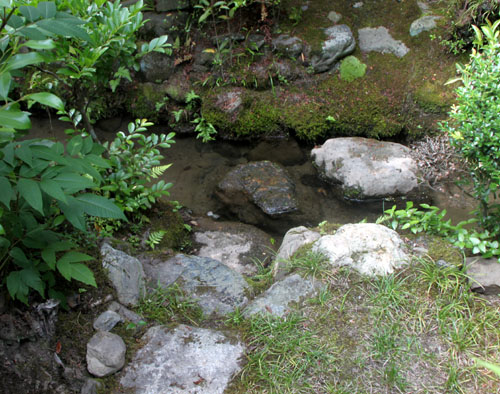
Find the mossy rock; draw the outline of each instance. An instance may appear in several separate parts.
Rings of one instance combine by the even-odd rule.
[[[367,66],[361,62],[354,56],[348,56],[342,60],[340,66],[340,78],[348,82],[351,82],[358,78],[364,77],[366,70]]]
[[[190,235],[179,212],[178,211],[174,211],[173,206],[167,203],[162,203],[157,205],[157,211],[153,214],[148,215],[151,223],[151,232],[163,230],[165,233],[161,241],[154,249],[171,249],[178,250],[183,249],[190,244]]]
[[[415,92],[414,97],[417,104],[423,109],[428,112],[436,113],[445,112],[450,108],[453,99],[453,95],[449,92],[442,89],[442,87],[435,83],[429,81],[425,81]]]
[[[168,99],[167,94],[164,90],[163,85],[149,82],[138,84],[135,89],[129,92],[129,98],[127,101],[126,109],[134,118],[145,118],[153,122],[158,122],[160,119],[160,112],[157,108],[157,104],[164,102]]]

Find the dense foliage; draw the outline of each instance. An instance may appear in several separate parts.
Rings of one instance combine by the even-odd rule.
[[[123,77],[130,80],[130,69],[136,67],[139,57],[151,51],[167,52],[169,48],[166,37],[160,37],[137,48],[134,35],[142,23],[142,0],[127,8],[116,2],[95,1],[91,3],[82,0],[49,2],[32,1],[26,6],[23,1],[0,0],[0,97],[4,103],[0,108],[0,241],[0,279],[12,298],[27,303],[33,289],[43,297],[48,296],[64,300],[64,295],[58,291],[61,278],[95,286],[95,278],[85,262],[92,259],[89,255],[79,252],[76,245],[68,240],[67,233],[76,230],[87,231],[87,217],[127,220],[123,211],[129,212],[147,207],[166,192],[171,185],[161,181],[151,187],[145,184],[150,178],[161,174],[168,166],[161,166],[158,147],[168,147],[174,134],[145,137],[142,133],[149,124],[145,119],[129,125],[129,136],[121,132],[110,146],[97,144],[92,128],[92,95],[104,89],[115,90]],[[72,121],[78,134],[65,144],[47,140],[19,140],[19,131],[31,129],[29,107],[34,103],[57,109],[64,119]],[[64,102],[77,108],[66,111]],[[137,165],[147,174],[141,178]],[[77,126],[81,119],[84,124],[83,130]]]
[[[500,189],[500,119],[498,115],[500,111],[500,52],[499,32],[500,20],[494,24],[483,26],[481,30],[475,28],[477,39],[477,50],[473,50],[468,65],[458,67],[463,86],[456,89],[457,97],[457,102],[450,113],[450,121],[442,124],[442,129],[449,133],[452,143],[467,162],[472,182],[474,196],[479,202],[480,206],[478,213],[480,224],[485,228],[495,233],[500,233],[500,210],[498,204],[493,204],[491,200],[497,198]],[[483,43],[483,33],[486,40]]]

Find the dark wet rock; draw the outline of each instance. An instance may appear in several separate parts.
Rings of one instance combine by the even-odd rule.
[[[437,25],[436,21],[440,19],[440,17],[438,16],[427,15],[418,19],[413,22],[412,23],[410,27],[410,36],[416,36],[425,31],[428,31],[434,29]]]
[[[91,338],[87,345],[87,353],[86,357],[87,363],[87,368],[90,374],[99,377],[104,377],[112,374],[118,371],[124,366],[125,362],[126,345],[120,336],[106,331],[99,331]]]
[[[312,250],[320,252],[327,256],[332,267],[347,266],[351,267],[362,274],[370,276],[383,275],[387,275],[392,273],[409,262],[409,258],[405,251],[405,246],[399,235],[394,231],[382,225],[371,223],[359,223],[357,224],[348,224],[340,227],[334,235],[325,235],[314,242]]]
[[[174,72],[174,59],[169,55],[163,53],[155,52],[151,52],[142,57],[140,61],[140,68],[143,75],[146,81],[151,82],[157,83],[161,83],[169,78]]]
[[[118,313],[108,310],[99,315],[96,319],[93,324],[94,330],[109,331],[117,324],[123,320],[121,316]]]
[[[259,161],[240,165],[228,173],[219,184],[216,193],[220,200],[235,214],[243,221],[254,225],[259,222],[263,213],[271,217],[276,217],[293,212],[298,209],[295,197],[295,186],[286,171],[277,164],[269,161]]]
[[[248,153],[247,157],[249,161],[259,161],[272,159],[275,162],[287,166],[301,164],[305,161],[305,156],[296,140],[290,139],[285,140],[270,141],[264,141],[260,143]]]
[[[157,12],[166,12],[180,10],[184,10],[190,8],[190,1],[188,0],[156,0],[155,3],[155,8]]]
[[[354,37],[350,29],[347,25],[335,25],[335,26],[325,29],[326,39],[322,44],[321,54],[312,57],[311,64],[315,72],[318,73],[324,72],[329,70],[340,60],[354,51],[356,44]]]
[[[362,52],[369,52],[373,51],[383,53],[391,53],[398,57],[403,57],[410,51],[403,42],[395,39],[391,36],[387,28],[381,26],[376,28],[364,28],[359,30],[359,45]]]
[[[215,57],[215,48],[205,48],[200,45],[197,45],[193,53],[193,71],[203,73],[208,71],[212,67]]]
[[[181,325],[173,329],[163,326],[158,326],[150,328],[141,340],[146,344],[136,354],[132,362],[126,367],[120,380],[121,387],[131,390],[137,394],[153,393],[158,394],[222,394],[232,378],[241,368],[240,361],[243,356],[244,346],[236,339],[230,338],[220,332],[203,328]],[[123,391],[114,391],[118,393]]]
[[[486,259],[478,257],[470,257],[466,259],[467,273],[472,290],[485,294],[500,294],[500,264],[497,258]]]
[[[292,307],[308,298],[314,297],[317,293],[324,285],[319,281],[309,278],[303,278],[297,274],[293,274],[275,283],[266,291],[251,302],[243,311],[244,316],[249,317],[258,314],[270,314],[281,317],[290,311]]]
[[[187,95],[192,89],[190,82],[182,72],[177,72],[168,79],[163,85],[163,90],[170,98],[179,103],[185,103]]]
[[[257,269],[256,260],[264,264],[270,260],[272,251],[271,237],[261,230],[253,226],[236,222],[215,222],[208,220],[201,219],[197,221],[199,225],[194,234],[194,239],[200,246],[196,254],[201,257],[206,257],[220,261],[227,266],[237,272],[248,275],[256,273]]]
[[[417,190],[419,185],[418,176],[418,168],[408,148],[400,144],[356,137],[328,139],[322,146],[311,151],[311,155],[322,177],[333,184],[340,184],[345,198],[359,200],[397,196],[404,196]]]
[[[253,51],[258,50],[259,50],[264,46],[265,42],[265,36],[261,34],[250,34],[247,38],[246,43],[248,48]]]
[[[225,315],[231,312],[236,308],[244,306],[247,302],[245,294],[248,285],[242,275],[231,269],[219,261],[205,257],[189,256],[179,254],[174,257],[164,261],[157,259],[144,262],[144,268],[153,289],[159,285],[166,287],[176,283],[190,295],[207,315],[214,313],[218,315]]]
[[[122,318],[122,321],[129,321],[136,324],[143,319],[142,318],[142,317],[136,313],[130,310],[116,301],[113,301],[108,307],[109,312],[110,311],[115,312]]]
[[[273,86],[275,86],[293,81],[303,75],[303,70],[296,64],[290,60],[282,58],[283,59],[276,59],[252,63],[246,71],[247,73],[247,78],[248,87],[257,90],[269,89]]]
[[[145,293],[144,271],[141,264],[138,259],[113,248],[105,242],[101,248],[102,264],[107,271],[108,277],[116,291],[119,301],[123,304],[128,306],[132,305],[136,305]]]
[[[288,35],[281,35],[272,40],[272,46],[274,51],[282,55],[287,56],[291,58],[298,58],[305,50],[305,46],[303,42],[300,38],[296,37],[292,37]]]
[[[169,34],[171,30],[180,27],[184,27],[189,15],[187,12],[172,12],[165,14],[160,14],[153,12],[143,12],[144,18],[147,21],[141,29],[140,28],[141,35],[150,38],[158,37],[160,36]]]

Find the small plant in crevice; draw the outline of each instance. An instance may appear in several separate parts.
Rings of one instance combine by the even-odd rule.
[[[328,257],[322,253],[318,251],[308,251],[304,254],[300,254],[292,258],[287,262],[287,266],[292,269],[297,269],[301,272],[308,276],[317,277],[328,276],[330,273],[330,267],[328,263]]]
[[[149,234],[148,239],[144,242],[153,250],[154,250],[156,246],[160,244],[163,239],[164,235],[165,237],[166,231],[164,230],[157,230],[159,231],[154,231]]]

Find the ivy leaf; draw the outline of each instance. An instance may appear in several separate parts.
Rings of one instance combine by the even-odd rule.
[[[19,179],[17,186],[18,191],[20,196],[34,209],[44,215],[43,208],[42,194],[38,183],[30,179]]]
[[[88,193],[79,196],[74,199],[81,201],[84,212],[91,216],[116,219],[127,220],[121,209],[116,206],[113,202],[104,197],[93,194]]]

